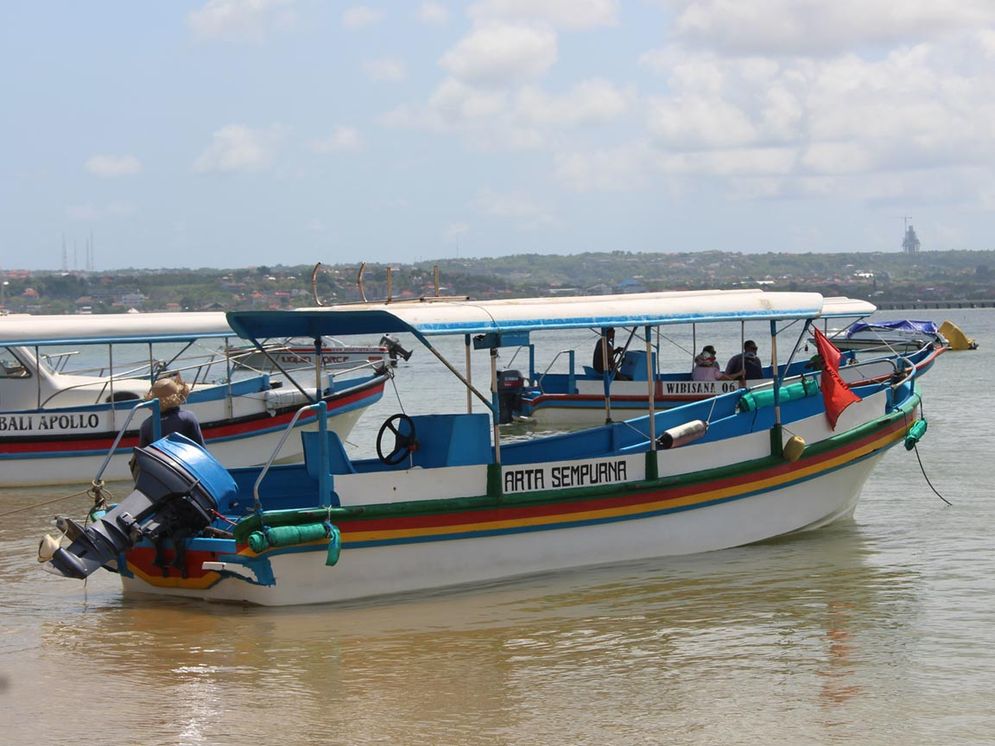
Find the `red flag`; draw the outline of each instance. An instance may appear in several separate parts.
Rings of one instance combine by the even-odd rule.
[[[861,400],[840,377],[839,370],[841,353],[819,329],[813,327],[815,340],[818,352],[822,360],[822,372],[820,384],[824,402],[826,418],[834,431],[838,419],[843,410],[851,404]]]

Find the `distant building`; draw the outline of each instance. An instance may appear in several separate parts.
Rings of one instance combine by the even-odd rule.
[[[919,254],[921,245],[912,225],[911,224],[907,227],[902,246],[903,250],[906,255],[915,256]]]

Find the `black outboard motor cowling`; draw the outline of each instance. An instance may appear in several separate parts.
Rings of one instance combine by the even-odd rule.
[[[405,362],[410,359],[412,352],[404,348],[397,339],[388,334],[384,334],[379,341],[379,346],[386,348],[392,365],[396,366],[398,357],[402,357]]]
[[[508,369],[498,372],[499,424],[507,424],[513,421],[514,416],[520,413],[521,409],[522,395],[525,388],[525,379],[520,371]]]
[[[70,546],[57,549],[44,568],[54,574],[83,579],[104,565],[113,564],[118,556],[143,538],[158,542],[170,538],[178,540],[197,533],[211,523],[221,501],[233,495],[237,489],[230,475],[206,450],[179,434],[172,434],[144,448],[136,448],[131,465],[135,488],[132,493],[91,525],[84,528],[69,519],[59,519],[72,541]]]

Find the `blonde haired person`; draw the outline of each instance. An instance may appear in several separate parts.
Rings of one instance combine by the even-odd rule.
[[[156,380],[145,397],[146,401],[157,397],[160,404],[160,419],[161,433],[163,437],[172,433],[179,433],[202,446],[205,444],[198,420],[192,412],[182,409],[181,405],[186,402],[190,387],[177,375]],[[141,425],[139,445],[144,448],[152,442],[152,418],[148,417]]]

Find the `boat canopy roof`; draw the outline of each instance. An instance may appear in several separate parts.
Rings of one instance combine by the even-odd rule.
[[[823,307],[819,317],[824,318],[864,317],[873,313],[878,309],[875,305],[867,301],[841,296],[824,297]]]
[[[162,342],[185,342],[198,339],[236,336],[222,312],[161,313],[74,315],[37,315],[17,314],[0,317],[0,346],[35,346]]]
[[[433,299],[389,303],[346,305],[284,311],[249,311],[228,313],[229,324],[241,336],[258,340],[282,336],[307,337],[394,332],[409,332],[421,335],[501,333],[590,327],[663,325],[733,321],[811,319],[821,316],[826,300],[818,293],[796,292],[774,292],[746,289],[686,291],[579,297],[510,299],[481,301]],[[847,299],[847,304],[837,299],[833,308],[839,310],[846,304],[851,315],[863,315],[876,310],[872,304]]]

